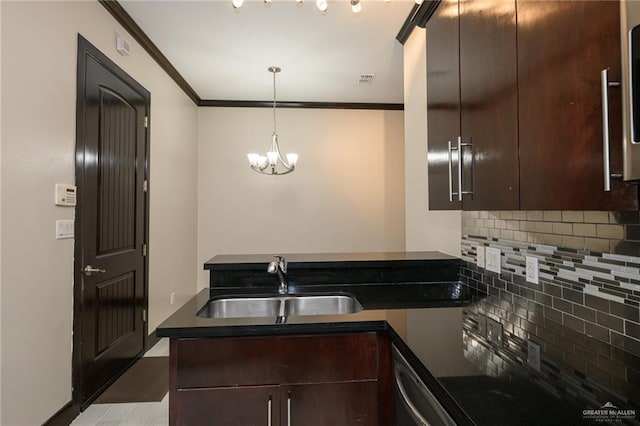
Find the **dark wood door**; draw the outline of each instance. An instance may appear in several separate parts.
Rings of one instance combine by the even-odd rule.
[[[245,426],[261,426],[272,425],[276,426],[280,424],[280,388],[277,384],[273,386],[248,386],[178,390],[174,396],[180,401],[175,404],[175,410],[170,410],[170,425],[180,425]]]
[[[460,130],[459,28],[458,13],[458,0],[444,0],[430,19],[426,27],[427,47],[427,98],[429,210],[459,210],[462,204],[458,199],[458,151],[449,147],[456,148]]]
[[[620,25],[619,1],[518,1],[518,43],[521,199],[521,209],[581,209],[613,210],[638,209],[637,187],[614,179],[611,192],[604,192],[602,99],[601,90],[601,70],[608,68],[611,81],[621,81]],[[612,172],[622,171],[621,112],[621,88],[610,88],[610,115]]]
[[[518,136],[516,34],[515,0],[460,0],[460,71],[461,127],[462,142],[471,145],[463,148],[463,190],[472,191],[473,195],[464,195],[463,206],[464,210],[514,210],[519,208]]]
[[[143,354],[146,336],[146,263],[143,251],[147,230],[147,198],[144,190],[147,162],[147,122],[149,103],[149,93],[117,67],[83,38],[79,37],[78,74],[78,127],[76,155],[77,163],[78,204],[76,214],[75,292],[74,343],[74,389],[79,388],[78,402],[84,407]]]
[[[322,383],[282,386],[280,397],[282,425],[346,426],[358,425],[367,426],[378,426],[378,382],[374,380],[336,383]]]

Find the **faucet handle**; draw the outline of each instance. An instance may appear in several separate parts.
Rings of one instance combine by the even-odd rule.
[[[278,255],[274,255],[274,256],[277,260],[281,270],[282,270],[283,274],[287,272],[287,263],[286,259],[282,256]]]

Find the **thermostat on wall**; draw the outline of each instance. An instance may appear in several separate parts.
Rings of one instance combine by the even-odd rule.
[[[76,206],[77,190],[75,185],[59,184],[55,184],[55,204],[59,206]]]

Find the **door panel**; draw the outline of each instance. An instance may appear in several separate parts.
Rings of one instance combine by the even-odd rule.
[[[461,128],[462,142],[473,146],[464,148],[463,187],[464,191],[473,191],[473,195],[464,195],[463,210],[515,210],[519,208],[518,137],[516,34],[515,0],[460,0],[460,82],[461,104]]]
[[[149,105],[149,93],[118,68],[85,40],[79,36],[78,75],[78,126],[76,156],[76,174],[78,190],[78,205],[76,209],[75,295],[74,338],[74,399],[84,408],[137,359],[143,353],[147,334],[144,310],[147,304],[147,262],[142,252],[147,236],[147,196],[143,189],[147,164],[147,130],[144,124]],[[89,265],[95,270],[90,273],[82,273]]]
[[[462,206],[456,195],[450,198],[449,192],[458,192],[458,151],[452,151],[449,159],[449,142],[455,147],[460,133],[460,102],[459,45],[458,0],[444,0],[426,25],[427,49],[427,111],[428,133],[428,166],[429,210],[459,210]]]
[[[316,426],[350,426],[354,425],[365,426],[378,426],[378,381],[366,381],[335,383],[323,383],[283,386],[281,392],[281,406],[280,411],[284,424],[299,425],[312,424]],[[287,422],[290,410],[290,423]]]
[[[175,406],[178,410],[170,410],[170,425],[256,426],[280,425],[280,416],[278,399],[279,391],[279,385],[273,386],[250,386],[219,388],[208,388],[181,390],[177,391],[171,395],[178,400]]]
[[[612,179],[612,192],[604,192],[603,173],[601,69],[609,68],[610,81],[621,81],[620,26],[619,1],[518,1],[518,42],[519,102],[521,173],[521,209],[594,210],[615,210],[638,209],[637,187]],[[622,171],[621,112],[621,89],[613,87],[609,90],[612,173]]]

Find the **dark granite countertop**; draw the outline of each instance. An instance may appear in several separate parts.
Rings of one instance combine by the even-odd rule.
[[[285,255],[293,272],[298,267],[304,274],[289,273],[291,294],[328,293],[349,293],[354,295],[365,309],[356,314],[315,316],[288,316],[285,324],[276,323],[276,317],[223,319],[201,318],[196,315],[211,298],[246,295],[277,295],[277,277],[267,275],[265,265],[272,260],[272,255],[217,256],[206,264],[205,268],[215,272],[218,285],[201,291],[159,326],[155,332],[158,337],[183,338],[387,331],[395,345],[457,424],[500,425],[581,424],[580,408],[569,405],[528,380],[492,377],[491,365],[473,365],[465,358],[463,346],[472,345],[460,321],[457,329],[447,329],[459,344],[446,346],[423,333],[424,321],[435,321],[445,329],[449,324],[435,316],[433,308],[457,308],[473,303],[457,278],[459,259],[433,252],[418,253],[404,253]],[[426,366],[434,355],[453,365],[453,370],[437,379]],[[325,277],[314,272],[320,264],[329,274]],[[265,277],[269,279],[257,282],[255,277]],[[234,266],[234,262],[242,263],[242,267]],[[456,272],[455,279],[451,279],[452,271]],[[354,283],[354,276],[362,281]]]
[[[458,258],[438,252],[365,252],[361,253],[335,253],[293,254],[284,253],[237,255],[218,255],[204,263],[204,269],[209,270],[238,269],[263,269],[265,265],[272,261],[275,254],[283,256],[287,259],[290,268],[314,267],[321,268],[340,267],[340,268],[360,266],[381,266],[408,264],[418,262],[423,262],[449,260],[458,260]]]

